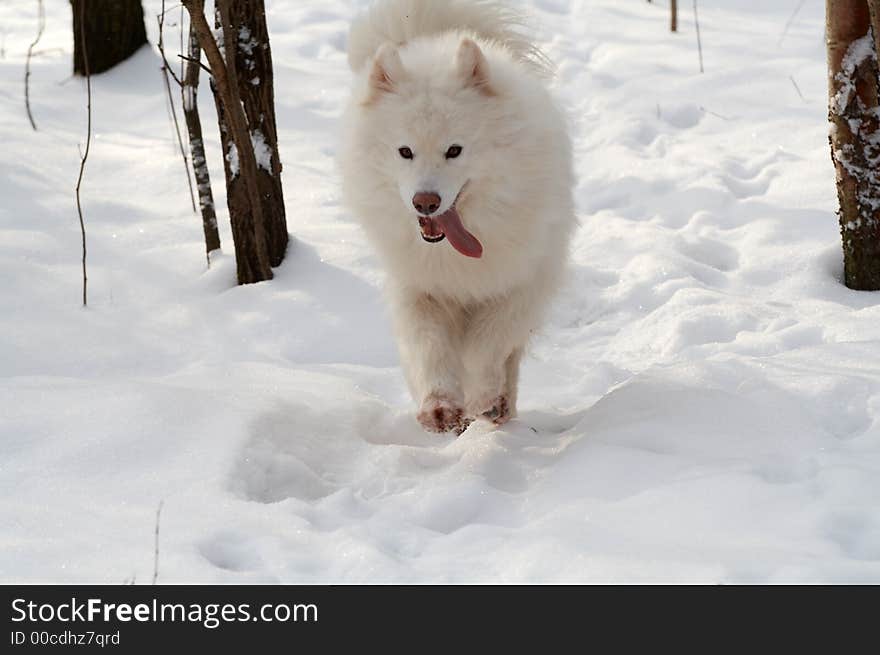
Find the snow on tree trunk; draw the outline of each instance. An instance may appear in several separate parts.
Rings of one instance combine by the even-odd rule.
[[[140,0],[71,0],[73,11],[74,57],[74,75],[85,75],[86,67],[84,66],[82,40],[85,39],[85,50],[88,57],[88,72],[92,75],[106,71],[130,56],[147,42],[142,4]],[[80,22],[84,14],[85,18],[84,29],[81,29]]]
[[[831,155],[835,167],[839,207],[839,218],[844,254],[844,274],[846,287],[861,290],[880,290],[880,158],[880,113],[878,109],[878,64],[868,5],[865,0],[826,0],[826,26],[829,75],[829,112]]]
[[[232,75],[247,119],[249,134],[257,164],[257,179],[264,218],[266,245],[271,265],[278,266],[283,260],[288,244],[288,236],[281,180],[281,163],[278,151],[275,111],[272,61],[263,0],[219,0],[214,17],[218,41]],[[228,204],[238,258],[240,237],[244,243],[253,236],[242,228],[250,221],[251,205],[250,198],[240,174],[238,155],[222,105],[215,92],[224,156],[224,168],[226,175]],[[239,266],[239,279],[243,272]]]
[[[187,56],[189,60],[185,62],[182,92],[184,114],[188,130],[193,170],[196,180],[203,225],[206,249],[206,253],[219,249],[221,246],[208,168],[205,155],[203,138],[197,99],[200,71],[199,61],[201,56],[201,50],[195,30],[190,26]]]

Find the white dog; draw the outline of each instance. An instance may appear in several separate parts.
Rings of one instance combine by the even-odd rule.
[[[575,218],[571,148],[566,119],[546,89],[547,69],[544,57],[521,32],[522,18],[499,4],[483,0],[382,0],[351,26],[348,57],[357,79],[346,117],[341,162],[345,198],[387,267],[392,311],[407,381],[420,408],[416,417],[427,431],[461,433],[475,417],[501,425],[515,414],[520,358],[562,277]]]

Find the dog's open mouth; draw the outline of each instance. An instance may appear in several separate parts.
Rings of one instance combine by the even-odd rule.
[[[426,242],[433,243],[437,243],[445,239],[445,233],[441,232],[436,235],[427,234],[425,229],[432,230],[434,228],[429,226],[429,219],[420,216],[419,222],[422,229],[422,237]]]
[[[422,238],[428,243],[438,243],[448,237],[450,244],[460,253],[471,258],[480,258],[482,254],[482,245],[478,239],[466,229],[462,223],[457,207],[458,196],[450,208],[444,213],[434,216],[419,216],[419,222]]]

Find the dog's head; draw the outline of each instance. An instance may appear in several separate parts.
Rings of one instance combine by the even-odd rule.
[[[387,43],[378,50],[370,66],[360,110],[361,131],[368,134],[371,152],[367,153],[371,167],[382,176],[387,187],[395,188],[411,222],[407,229],[420,229],[424,240],[437,243],[445,238],[461,253],[470,257],[481,257],[482,245],[464,226],[459,210],[469,194],[478,193],[482,179],[499,173],[493,159],[498,151],[487,146],[492,140],[487,128],[497,117],[498,98],[487,59],[477,43],[468,37],[447,40],[431,47],[408,46],[405,65],[398,47]]]

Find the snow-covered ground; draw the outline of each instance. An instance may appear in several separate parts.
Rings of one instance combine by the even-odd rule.
[[[48,26],[33,66],[31,97],[40,132],[31,132],[22,103],[24,55],[35,30],[35,2],[0,3],[0,457],[0,580],[7,582],[148,582],[152,575],[155,510],[162,499],[160,582],[880,582],[880,294],[845,290],[827,141],[822,2],[809,0],[785,30],[797,0],[700,0],[705,74],[700,74],[690,3],[682,3],[681,32],[669,34],[665,3],[636,0],[534,0],[526,4],[558,69],[557,89],[574,121],[581,228],[576,238],[571,280],[524,364],[520,419],[500,430],[474,426],[458,439],[425,435],[413,418],[381,296],[381,270],[352,217],[342,208],[335,164],[337,122],[350,80],[344,53],[348,21],[363,0],[268,0],[288,219],[295,243],[273,282],[236,288],[230,231],[222,214],[224,254],[206,271],[200,222],[190,211],[182,165],[171,135],[156,51],[145,48],[127,63],[93,80],[94,136],[83,194],[89,241],[89,309],[80,308],[80,238],[73,193],[85,127],[84,82],[70,78],[72,40],[68,2],[47,2]],[[206,88],[200,98],[217,203],[225,208],[213,110]],[[158,0],[148,0],[148,30],[155,43]]]

